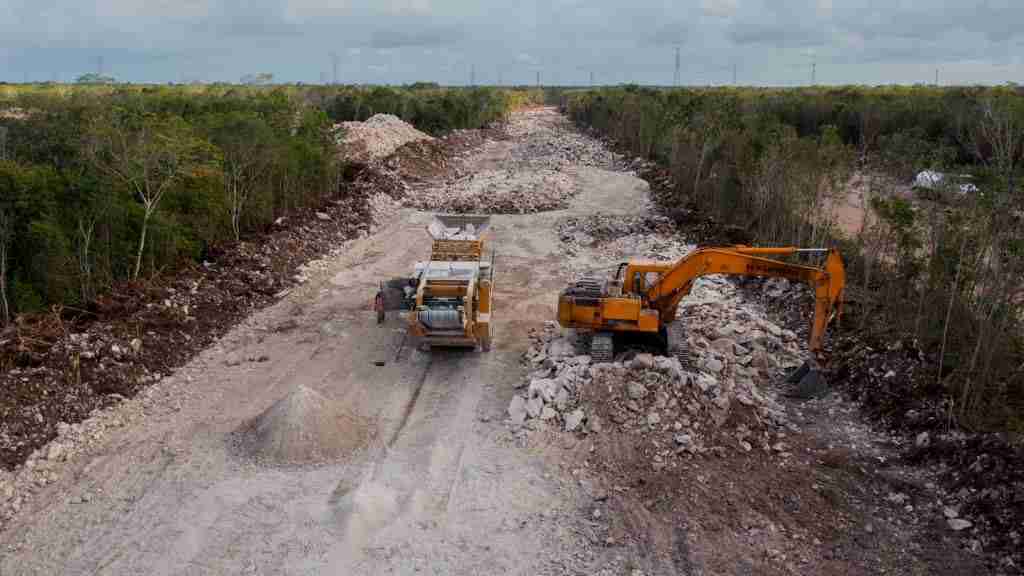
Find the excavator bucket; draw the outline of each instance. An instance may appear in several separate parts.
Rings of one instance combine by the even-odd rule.
[[[786,382],[794,386],[794,388],[790,395],[797,398],[811,399],[823,395],[827,389],[827,382],[817,362],[813,359],[806,362],[794,371],[787,377]]]

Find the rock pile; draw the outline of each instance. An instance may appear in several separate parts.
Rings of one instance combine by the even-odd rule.
[[[608,429],[638,437],[651,448],[655,468],[669,467],[672,458],[681,455],[697,456],[712,453],[724,456],[729,450],[788,455],[787,430],[797,428],[788,422],[784,408],[757,383],[776,379],[785,368],[798,366],[802,353],[795,334],[768,321],[761,309],[742,300],[735,287],[727,279],[715,276],[698,279],[681,312],[686,322],[694,362],[692,367],[682,367],[677,359],[641,354],[622,362],[594,364],[589,356],[578,354],[578,341],[570,336],[563,337],[553,321],[531,334],[531,346],[524,359],[531,370],[522,391],[513,398],[508,410],[513,426],[521,426],[531,420],[560,423],[565,430],[595,433]]]
[[[565,117],[554,113],[546,109],[541,109],[516,116],[508,127],[509,135],[518,143],[512,151],[513,162],[527,164],[537,168],[559,169],[568,165],[580,165],[614,171],[623,171],[629,163],[598,139],[590,135],[579,132]]]
[[[627,166],[621,157],[607,149],[598,139],[577,132],[566,119],[548,108],[513,116],[503,135],[494,138],[492,130],[485,143],[471,153],[450,159],[452,179],[416,190],[405,199],[406,205],[417,208],[462,213],[528,213],[565,208],[578,191],[576,171],[582,166],[621,171]],[[489,159],[495,156],[506,157],[501,169],[495,169]]]
[[[446,211],[457,213],[477,212],[521,214],[565,208],[576,191],[576,185],[573,178],[564,173],[551,170],[521,171],[509,170],[489,170],[467,175],[439,186],[426,189],[407,198],[406,205],[425,210],[441,208]]]
[[[638,234],[650,234],[671,235],[677,229],[671,220],[659,214],[650,214],[641,216],[606,214],[597,213],[585,216],[568,216],[560,220],[556,226],[559,238],[563,245],[578,247],[595,246],[623,236]]]
[[[340,157],[351,163],[368,164],[382,160],[407,143],[424,140],[434,140],[431,136],[417,130],[413,126],[390,114],[377,114],[362,122],[345,122],[335,125],[335,139],[338,145]]]
[[[241,427],[237,435],[238,446],[245,455],[258,461],[285,464],[302,464],[330,460],[349,455],[364,445],[368,438],[366,425],[347,411],[344,405],[325,397],[312,389],[300,386]]]

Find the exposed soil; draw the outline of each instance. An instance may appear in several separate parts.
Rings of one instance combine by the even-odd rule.
[[[607,222],[619,216],[629,221],[627,236],[640,239],[648,222],[659,230],[635,250],[660,250],[674,230],[683,230],[683,244],[715,242],[741,235],[682,210],[667,214],[671,224],[653,213],[647,184],[624,166],[598,166],[585,159],[568,170],[575,192],[561,211],[492,217],[496,264],[494,347],[490,352],[434,350],[426,354],[407,341],[400,317],[377,326],[369,303],[380,279],[403,275],[428,251],[425,228],[431,214],[395,207],[377,196],[379,227],[341,244],[343,230],[321,242],[336,249],[302,267],[298,281],[283,262],[273,284],[244,270],[276,270],[266,240],[249,248],[268,267],[217,264],[194,272],[201,286],[178,279],[151,297],[122,303],[122,313],[157,318],[138,330],[127,319],[89,339],[106,371],[138,354],[130,365],[172,375],[145,386],[132,379],[136,396],[96,412],[80,424],[55,425],[58,437],[0,476],[0,508],[7,523],[0,535],[0,574],[188,573],[489,574],[981,574],[985,550],[964,549],[965,532],[953,530],[925,471],[899,459],[901,438],[879,432],[862,421],[855,405],[834,394],[806,402],[786,397],[788,388],[768,380],[753,383],[777,397],[787,412],[786,447],[674,455],[673,466],[654,466],[653,438],[615,427],[566,431],[561,420],[515,427],[506,411],[525,378],[530,333],[552,319],[557,294],[579,271],[613,266],[631,248]],[[455,177],[463,168],[523,170],[530,157],[538,168],[562,135],[550,127],[564,121],[551,109],[529,111],[535,128],[468,146],[448,159],[448,172],[434,177],[429,162],[400,161],[425,182]],[[187,355],[186,322],[221,326],[198,356],[172,370]],[[193,306],[216,269],[238,287],[199,312]],[[328,221],[311,214],[295,229],[335,233],[352,209],[338,205]],[[397,197],[418,191],[404,179],[353,174],[356,189],[373,190],[376,182],[401,182],[387,193]],[[217,305],[233,311],[232,296],[245,319],[229,330],[214,317]],[[66,365],[37,350],[39,366],[61,375]],[[740,287],[734,292],[758,306],[761,289]],[[262,300],[241,291],[268,282]],[[158,325],[171,313],[194,320]],[[106,381],[95,367],[88,382]],[[355,213],[356,231],[367,222]]]
[[[312,211],[295,213],[262,238],[229,246],[210,254],[202,265],[189,265],[172,276],[161,276],[145,281],[121,284],[99,297],[88,310],[59,309],[52,314],[21,318],[0,336],[0,365],[10,368],[0,372],[0,464],[9,471],[23,463],[29,454],[55,437],[59,423],[72,424],[87,418],[94,410],[115,404],[168,374],[215,341],[251,312],[275,301],[306,277],[298,272],[301,265],[336,248],[340,243],[368,232],[372,219],[367,195],[347,195],[322,207],[329,219],[321,219]]]

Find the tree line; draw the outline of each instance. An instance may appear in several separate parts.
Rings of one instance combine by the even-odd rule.
[[[528,90],[451,89],[434,86],[388,87],[250,87],[217,85],[203,86],[0,86],[0,130],[4,153],[0,160],[0,326],[18,314],[38,312],[53,304],[83,305],[121,281],[137,281],[173,270],[185,261],[200,261],[222,245],[261,234],[280,216],[347,195],[332,125],[346,120],[363,120],[375,113],[392,113],[435,135],[459,128],[474,128],[503,119],[510,109],[534,98]]]
[[[689,209],[748,231],[754,243],[841,247],[851,278],[849,297],[859,303],[860,312],[852,329],[893,339],[909,336],[933,359],[936,375],[920,392],[941,399],[950,418],[967,426],[1024,429],[1024,257],[1024,197],[1018,184],[1024,162],[1024,93],[1015,87],[942,89],[931,87],[764,89],[653,89],[627,86],[562,93],[562,106],[575,122],[606,134],[637,155],[656,160],[671,171],[675,188],[663,202],[669,211]],[[839,220],[850,202],[866,207],[853,231]],[[913,177],[925,169],[946,176],[934,185],[912,188]]]

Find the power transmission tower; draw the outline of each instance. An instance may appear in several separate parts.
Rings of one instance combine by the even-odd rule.
[[[935,86],[939,86],[939,70],[937,67],[935,70]]]
[[[336,52],[331,52],[330,55],[332,62],[332,84],[337,85],[338,83],[338,76],[339,58]]]
[[[475,64],[471,64],[470,73],[470,86],[476,86],[475,75]]]
[[[589,84],[592,88],[595,84],[594,79],[594,72],[591,70],[589,74]]]
[[[673,85],[678,87],[680,79],[680,50],[678,46],[675,49],[674,72]]]
[[[732,82],[733,86],[737,86],[737,64],[734,63],[732,66]]]
[[[541,72],[537,70],[536,75],[536,86],[539,88],[541,85]]]
[[[811,86],[815,86],[816,84],[816,60],[812,61],[811,68]]]

